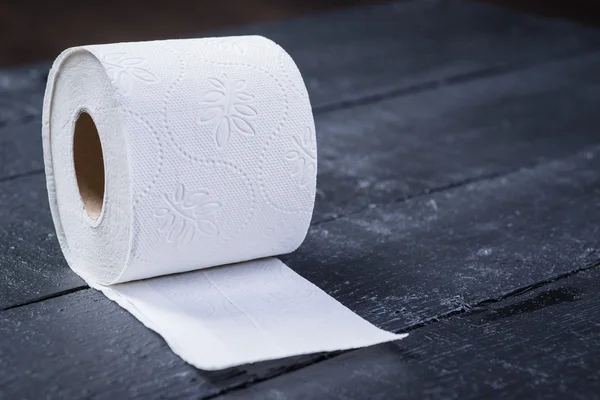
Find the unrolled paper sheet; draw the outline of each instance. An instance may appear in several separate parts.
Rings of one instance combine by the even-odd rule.
[[[356,315],[272,256],[294,251],[304,240],[312,214],[316,186],[317,154],[314,124],[307,92],[299,71],[287,53],[270,40],[256,36],[82,46],[67,50],[57,58],[49,76],[43,111],[43,140],[48,192],[57,236],[70,267],[90,284],[133,314],[149,328],[163,336],[173,350],[186,361],[202,369],[219,369],[250,362],[315,352],[354,348],[403,338],[379,329]]]

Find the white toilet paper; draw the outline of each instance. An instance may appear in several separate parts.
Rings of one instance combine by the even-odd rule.
[[[263,37],[251,36],[85,46],[64,51],[56,60],[48,80],[43,113],[43,142],[49,200],[58,238],[69,265],[90,284],[120,304],[151,329],[159,333],[181,358],[202,369],[218,369],[250,362],[314,352],[352,348],[403,338],[379,329],[365,321],[274,258],[262,258],[293,251],[302,243],[310,222],[315,196],[317,157],[314,124],[306,88],[291,57],[277,45]]]

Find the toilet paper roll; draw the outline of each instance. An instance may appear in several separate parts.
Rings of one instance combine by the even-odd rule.
[[[249,36],[84,46],[67,50],[56,59],[49,76],[43,111],[43,145],[50,206],[59,242],[70,267],[89,283],[135,315],[143,323],[163,336],[175,352],[191,364],[204,369],[217,369],[250,362],[312,352],[357,347],[401,338],[372,326],[274,258],[264,258],[293,251],[303,242],[311,219],[316,188],[317,154],[314,124],[307,92],[299,71],[287,53],[267,38]]]

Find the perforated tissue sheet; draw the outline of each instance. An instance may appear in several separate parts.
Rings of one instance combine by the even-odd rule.
[[[306,236],[314,204],[317,167],[315,129],[308,95],[300,73],[288,53],[264,37],[250,36],[95,45],[68,49],[57,58],[51,70],[44,100],[43,119],[44,157],[50,206],[59,241],[69,266],[89,284],[123,307],[149,328],[161,335],[177,355],[198,368],[212,370],[258,361],[316,352],[354,348],[403,338],[371,325],[272,256],[294,251]]]

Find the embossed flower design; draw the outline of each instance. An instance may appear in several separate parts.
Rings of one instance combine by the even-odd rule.
[[[183,184],[179,184],[174,193],[170,195],[166,194],[162,195],[167,205],[156,210],[155,215],[161,222],[160,231],[167,235],[167,242],[175,243],[179,247],[184,247],[188,245],[199,232],[208,236],[217,236],[219,233],[219,228],[213,219],[215,214],[221,207],[221,203],[210,199],[209,192],[203,191],[188,192]]]
[[[217,42],[217,46],[220,50],[228,52],[233,52],[238,55],[245,55],[247,52],[247,44],[242,40],[235,38],[225,38]]]
[[[103,62],[106,67],[106,70],[111,80],[122,88],[125,95],[130,93],[135,80],[146,83],[154,83],[158,82],[158,78],[152,73],[144,67],[146,62],[145,58],[139,57],[131,57],[124,53],[112,53],[105,56],[104,55]]]
[[[271,246],[271,251],[274,253],[280,252],[285,249],[287,249],[293,244],[296,239],[296,235],[297,227],[283,222],[285,221],[281,221],[282,223],[279,224],[280,230],[275,226],[269,226],[265,228],[264,234],[267,238],[272,239],[274,235],[278,235]],[[285,227],[282,230],[281,227]]]
[[[212,125],[215,142],[218,148],[223,149],[227,144],[232,134],[240,134],[246,136],[254,136],[256,132],[252,122],[257,116],[257,112],[254,106],[254,96],[246,91],[246,81],[229,79],[224,75],[222,79],[216,78],[208,78],[211,89],[201,97],[204,108],[198,119],[198,123],[202,125]]]
[[[315,170],[317,157],[316,150],[316,140],[310,128],[305,128],[304,132],[296,136],[292,137],[293,148],[286,153],[285,157],[287,161],[291,163],[291,176],[297,177],[300,186],[305,187],[308,183]]]

